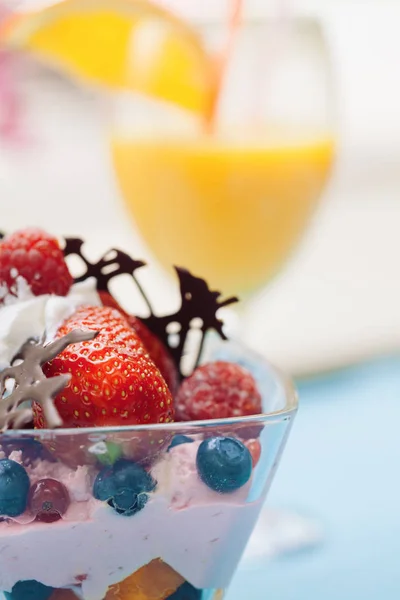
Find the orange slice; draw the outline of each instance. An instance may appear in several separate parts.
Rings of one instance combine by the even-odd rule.
[[[8,47],[28,52],[83,82],[119,89],[134,90],[150,96],[170,102],[190,110],[202,113],[209,111],[214,78],[213,64],[196,33],[185,23],[147,0],[64,0],[38,11],[14,15],[0,28],[0,42]]]
[[[110,587],[106,595],[105,600],[164,600],[174,593],[178,587],[184,583],[184,579],[175,571],[160,559],[155,559],[141,568],[123,581]]]

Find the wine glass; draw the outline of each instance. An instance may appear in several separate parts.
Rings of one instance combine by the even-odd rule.
[[[191,271],[205,276],[213,287],[227,294],[239,294],[242,300],[261,289],[281,268],[301,237],[320,198],[330,173],[334,156],[334,112],[329,51],[320,25],[313,19],[291,17],[247,20],[236,16],[236,25],[228,36],[229,48],[224,55],[224,65],[217,96],[214,100],[212,123],[173,103],[126,91],[114,95],[110,140],[113,165],[123,201],[149,250],[166,269],[183,261]],[[197,20],[194,26],[210,58],[219,60],[226,41],[226,26],[224,22]]]

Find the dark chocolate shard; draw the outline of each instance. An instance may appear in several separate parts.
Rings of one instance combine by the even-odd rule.
[[[159,316],[154,313],[150,299],[146,294],[136,276],[136,271],[147,264],[142,261],[131,258],[126,252],[115,248],[108,251],[96,262],[90,262],[84,254],[84,248],[85,242],[80,238],[66,237],[65,241],[64,256],[75,255],[81,259],[86,269],[83,274],[75,278],[75,282],[80,282],[91,276],[96,279],[98,291],[106,291],[112,295],[110,289],[110,282],[115,278],[121,275],[130,275],[135,285],[148,308],[149,315],[140,318],[154,334],[168,347],[182,379],[185,376],[182,371],[182,361],[188,336],[194,327],[193,322],[201,322],[200,328],[201,334],[196,353],[196,358],[193,362],[193,369],[199,364],[206,335],[209,330],[215,330],[222,339],[226,339],[223,329],[223,321],[217,317],[218,310],[239,301],[237,297],[231,297],[220,301],[221,293],[210,289],[207,283],[203,278],[195,276],[185,269],[180,267],[175,267],[179,279],[181,300],[181,305],[178,311],[169,315]],[[178,340],[176,344],[171,344],[170,328],[176,326]]]
[[[135,271],[147,264],[140,260],[133,259],[126,253],[121,250],[113,248],[107,251],[98,261],[93,263],[88,260],[82,251],[84,241],[79,238],[65,238],[64,256],[74,255],[78,256],[83,262],[87,271],[75,279],[75,283],[81,282],[90,277],[94,277],[97,282],[97,291],[106,291],[111,294],[109,286],[110,281],[119,275],[127,274],[132,276],[137,287],[150,310],[152,310],[147,297],[141,287],[135,275]]]
[[[69,345],[92,339],[97,336],[98,332],[77,329],[48,344],[44,345],[43,341],[32,339],[27,340],[13,359],[12,364],[0,373],[0,431],[5,432],[8,428],[21,429],[28,423],[32,421],[32,401],[40,404],[43,410],[45,418],[49,428],[53,428],[62,426],[62,420],[54,404],[54,399],[65,387],[70,379],[70,375],[66,374],[48,378],[43,373],[42,366],[60,353]],[[7,382],[12,382],[12,390],[7,390]]]
[[[148,317],[142,319],[152,332],[168,346],[176,364],[180,367],[185,348],[186,340],[195,320],[200,320],[201,339],[197,351],[195,366],[199,363],[207,331],[212,330],[216,331],[222,339],[226,339],[223,329],[223,321],[217,317],[217,312],[222,308],[237,302],[237,298],[233,297],[220,301],[221,292],[217,291],[212,291],[204,279],[192,275],[187,269],[175,267],[180,283],[181,306],[176,313],[162,317],[152,314]],[[177,345],[172,348],[169,342],[170,336],[168,329],[173,324],[179,325],[177,333],[179,340]]]
[[[74,254],[82,260],[86,267],[86,272],[74,280],[79,282],[89,277],[94,277],[97,281],[97,291],[106,291],[112,295],[109,286],[111,280],[122,274],[127,274],[131,275],[137,288],[149,310],[149,316],[140,318],[154,334],[168,347],[182,379],[184,376],[182,369],[182,361],[188,336],[195,320],[201,320],[201,336],[196,353],[194,368],[199,364],[206,334],[210,330],[214,330],[220,335],[222,339],[226,339],[223,329],[223,321],[217,318],[217,312],[222,308],[237,302],[239,298],[233,297],[220,301],[221,292],[217,291],[211,291],[205,279],[193,275],[186,269],[179,267],[175,267],[179,280],[180,285],[181,305],[178,311],[170,315],[159,316],[154,313],[150,300],[141,286],[135,275],[136,270],[146,265],[143,261],[133,259],[123,251],[116,249],[109,250],[96,264],[88,261],[83,252],[84,241],[79,238],[67,238],[64,252],[66,256]],[[171,346],[171,336],[168,330],[171,326],[178,324],[178,343]]]

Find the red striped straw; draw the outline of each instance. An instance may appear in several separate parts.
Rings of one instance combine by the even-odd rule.
[[[227,37],[220,55],[216,57],[215,66],[215,82],[209,120],[207,124],[209,130],[212,130],[214,126],[217,110],[225,75],[233,53],[238,32],[242,23],[243,13],[243,0],[232,0],[228,14],[227,25]]]
[[[216,59],[216,65],[215,84],[213,100],[209,120],[209,129],[214,128],[219,99],[221,95],[225,76],[234,51],[239,29],[243,25],[244,17],[244,0],[231,0],[227,21],[227,36],[222,51]],[[276,0],[272,3],[275,5],[274,18],[275,25],[273,33],[269,39],[265,39],[265,43],[259,52],[260,62],[260,77],[264,78],[268,77],[268,70],[272,60],[275,60],[282,49],[284,45],[284,28],[290,13],[290,0]],[[262,113],[262,107],[260,104],[263,100],[263,95],[258,93],[258,89],[255,90],[254,99],[255,104],[253,118],[256,124],[258,119]],[[257,86],[260,82],[255,82]]]

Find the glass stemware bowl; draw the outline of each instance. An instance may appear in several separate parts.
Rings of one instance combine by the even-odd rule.
[[[330,172],[334,153],[333,94],[328,48],[320,25],[312,19],[244,20],[235,34],[229,59],[226,65],[211,127],[204,127],[204,121],[196,114],[168,102],[125,91],[114,95],[110,140],[113,163],[122,199],[149,249],[166,269],[183,261],[195,273],[203,273],[211,284],[229,294],[238,293],[242,298],[260,289],[278,272],[303,233],[322,193]],[[196,23],[198,31],[208,52],[214,52],[223,31],[223,24]]]
[[[119,600],[220,599],[229,583],[255,524],[285,444],[297,407],[297,399],[292,385],[270,365],[242,347],[226,342],[216,344],[211,341],[205,358],[224,358],[239,362],[252,370],[262,393],[265,413],[257,416],[216,421],[114,428],[9,431],[0,436],[0,443],[4,456],[20,464],[13,497],[6,497],[0,489],[0,588],[9,600],[48,599]],[[201,456],[205,444],[212,444],[222,436],[229,438],[230,449],[247,447],[251,453],[247,467],[251,472],[250,478],[239,482],[227,466],[216,474],[204,467]],[[13,508],[19,501],[27,474],[30,488],[26,510],[16,515]]]

